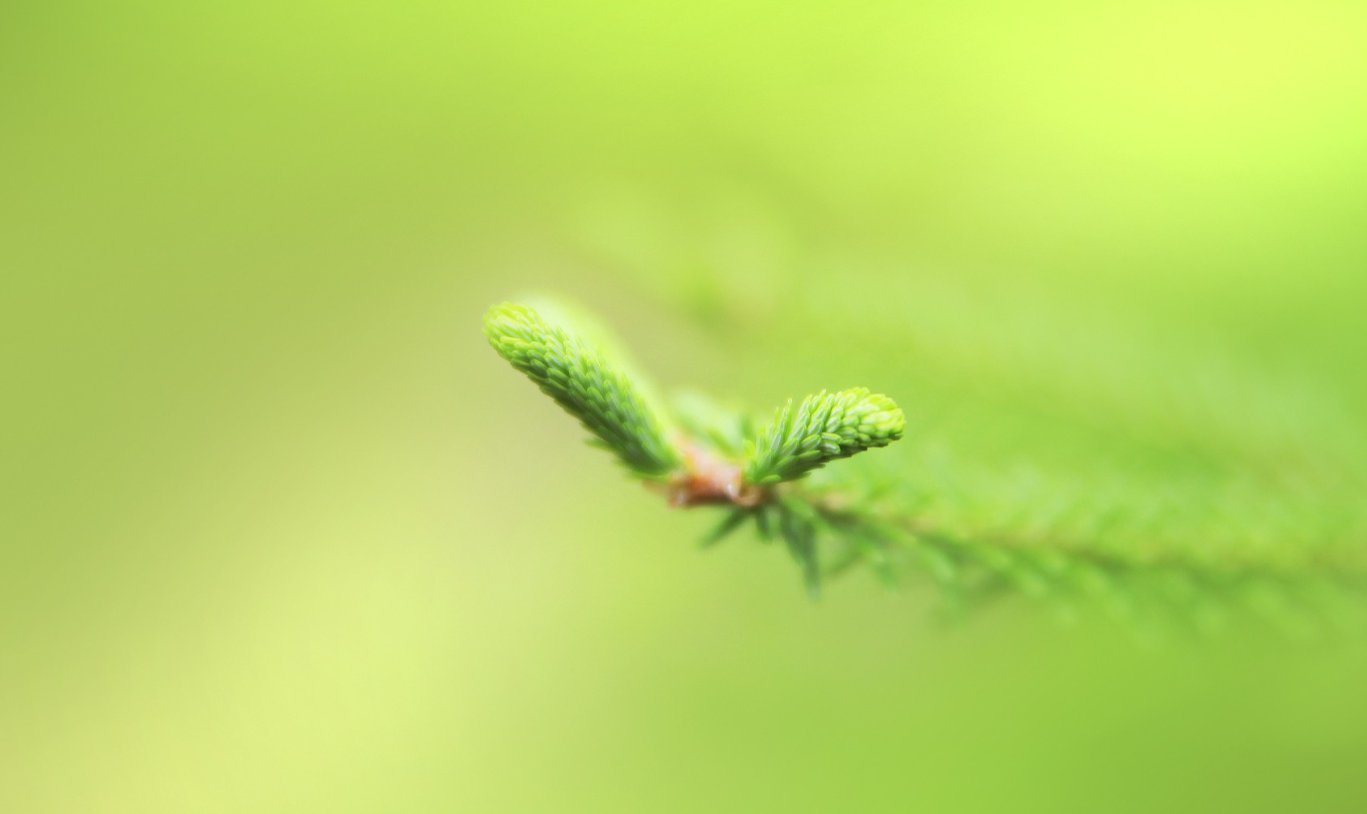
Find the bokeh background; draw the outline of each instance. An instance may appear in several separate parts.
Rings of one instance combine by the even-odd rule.
[[[1066,626],[1022,603],[953,625],[938,623],[931,592],[851,574],[812,604],[783,554],[742,539],[703,556],[694,544],[714,518],[668,510],[580,441],[581,432],[486,348],[479,321],[488,304],[532,290],[569,297],[602,314],[667,389],[692,385],[761,409],[813,389],[863,384],[894,395],[911,417],[907,439],[877,456],[915,489],[924,511],[961,528],[1097,527],[1096,545],[1179,547],[1201,557],[1238,549],[1279,563],[1355,556],[1365,541],[1367,362],[1367,8],[1356,2],[989,3],[632,2],[272,3],[65,2],[9,2],[0,13],[0,351],[4,374],[0,567],[0,809],[7,812],[716,811],[1362,811],[1367,802],[1367,654],[1355,643],[1143,642],[1101,619]]]

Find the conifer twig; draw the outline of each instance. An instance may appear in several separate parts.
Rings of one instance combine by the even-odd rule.
[[[817,393],[779,408],[762,428],[697,396],[681,400],[671,416],[655,404],[645,383],[563,319],[554,320],[529,305],[502,304],[488,311],[484,331],[494,349],[579,421],[635,475],[664,492],[672,506],[720,506],[727,514],[703,543],[710,547],[750,525],[764,542],[780,538],[800,569],[809,592],[816,595],[824,578],[864,563],[888,583],[908,569],[928,574],[954,608],[964,609],[1010,593],[1047,601],[1065,610],[1092,603],[1123,619],[1163,612],[1204,630],[1220,626],[1234,611],[1246,611],[1293,634],[1346,624],[1367,625],[1367,577],[1346,570],[1281,571],[1251,563],[1223,567],[1171,558],[1146,560],[1063,545],[1026,545],[1000,538],[969,538],[932,526],[920,518],[806,485],[805,477],[825,464],[897,441],[904,434],[905,415],[890,397],[860,387]]]

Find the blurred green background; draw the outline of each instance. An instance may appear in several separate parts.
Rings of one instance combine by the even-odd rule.
[[[1111,528],[1097,546],[1176,548],[1199,558],[1251,553],[1272,562],[1363,559],[1367,340],[1367,8],[1358,2],[988,3],[21,3],[0,9],[0,353],[4,374],[0,567],[0,810],[7,812],[594,811],[1361,811],[1367,803],[1367,655],[1359,645],[1143,644],[1103,622],[1065,628],[1026,605],[1005,605],[955,628],[936,623],[929,592],[851,575],[811,604],[782,554],[742,540],[703,557],[694,544],[713,517],[669,511],[580,441],[580,431],[487,349],[478,326],[487,305],[532,289],[569,296],[601,313],[666,387],[696,386],[759,408],[822,387],[873,386],[905,405],[909,435],[873,463],[901,471],[924,513],[958,529]]]

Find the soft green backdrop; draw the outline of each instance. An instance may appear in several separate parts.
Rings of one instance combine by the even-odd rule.
[[[1097,619],[1069,629],[1025,604],[1007,604],[954,629],[936,623],[928,591],[888,591],[859,574],[810,604],[783,555],[743,541],[702,556],[693,547],[711,517],[670,512],[579,441],[580,432],[484,346],[478,323],[486,305],[529,289],[565,294],[602,312],[667,386],[696,385],[760,407],[815,388],[864,384],[895,395],[911,418],[907,440],[881,454],[940,518],[968,527],[1048,525],[1069,511],[1122,518],[1108,544],[1177,546],[1207,557],[1237,549],[1276,561],[1361,554],[1367,402],[1367,9],[1359,2],[986,3],[20,2],[0,9],[0,489],[0,812],[703,811],[1361,811],[1367,804],[1367,655],[1359,645],[1153,644]]]

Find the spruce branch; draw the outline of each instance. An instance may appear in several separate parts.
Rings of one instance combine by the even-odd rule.
[[[1301,568],[1276,567],[1255,561],[1201,562],[1175,556],[1135,558],[1064,544],[1029,544],[998,535],[969,538],[900,513],[833,501],[829,495],[807,495],[813,524],[834,549],[824,575],[831,576],[865,562],[890,582],[914,573],[926,576],[941,592],[945,610],[954,616],[1012,596],[1042,604],[1070,622],[1083,609],[1092,608],[1135,627],[1154,632],[1174,628],[1210,635],[1249,618],[1292,638],[1314,637],[1329,631],[1345,632],[1367,628],[1367,574],[1343,567]]]
[[[828,462],[887,444],[901,437],[905,421],[902,412],[889,397],[860,388],[809,395],[795,411],[791,400],[778,411],[773,422],[756,435],[748,421],[723,419],[724,412],[703,397],[680,399],[683,431],[665,432],[671,422],[652,406],[642,386],[603,348],[612,341],[600,332],[593,338],[560,320],[551,322],[541,312],[560,313],[558,307],[506,303],[492,307],[485,317],[485,333],[494,349],[580,422],[636,474],[653,481],[667,481],[670,502],[683,507],[718,503],[752,507],[770,498],[774,485],[799,478]],[[734,460],[737,447],[749,452],[744,464]]]
[[[939,527],[922,515],[915,500],[897,503],[883,498],[892,485],[865,472],[841,487],[806,477],[829,462],[893,443],[905,433],[905,414],[889,397],[858,387],[834,392],[822,391],[779,408],[770,422],[759,427],[746,416],[693,393],[676,400],[672,412],[657,406],[647,386],[612,353],[608,335],[583,331],[556,307],[503,304],[488,311],[484,329],[494,349],[586,427],[599,445],[614,453],[633,473],[664,492],[672,506],[721,508],[726,514],[702,543],[708,548],[750,526],[763,543],[780,540],[799,567],[809,593],[816,596],[823,580],[863,564],[889,585],[919,574],[938,587],[948,609],[959,613],[1013,595],[1047,603],[1066,616],[1087,605],[1132,622],[1167,618],[1204,632],[1219,628],[1237,616],[1250,615],[1289,634],[1306,635],[1328,628],[1367,629],[1367,573],[1352,567],[1274,567],[1261,562],[1213,562],[1137,553],[1128,556],[1093,540],[1023,540],[997,534],[976,534]]]

